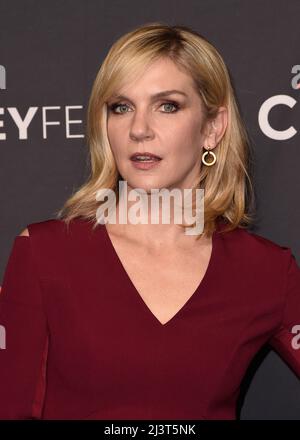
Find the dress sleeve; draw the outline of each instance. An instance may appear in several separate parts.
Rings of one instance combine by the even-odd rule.
[[[21,419],[37,419],[42,418],[42,407],[45,391],[46,364],[48,348],[48,338],[47,321],[43,306],[41,290],[33,256],[30,236],[17,236],[14,240],[11,252],[5,269],[0,296],[0,420]]]
[[[289,248],[284,248],[285,264],[285,290],[284,303],[281,324],[268,342],[271,346],[291,368],[300,379],[300,269],[293,254]]]

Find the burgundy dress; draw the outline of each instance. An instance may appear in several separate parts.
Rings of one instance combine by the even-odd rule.
[[[222,234],[223,223],[219,222],[213,236],[212,254],[204,278],[193,294],[176,314],[165,324],[161,324],[146,305],[127,274],[112,244],[105,225],[100,225],[93,232],[91,223],[78,219],[71,222],[69,231],[61,220],[50,219],[27,225],[30,237],[20,236],[15,237],[4,275],[0,304],[1,347],[0,352],[0,419],[184,419],[236,419],[236,404],[241,382],[252,359],[264,344],[269,343],[300,378],[300,270],[290,248],[280,246],[267,239],[240,228]]]

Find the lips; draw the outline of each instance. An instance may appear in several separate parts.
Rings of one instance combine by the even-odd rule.
[[[137,153],[132,154],[130,158],[130,159],[135,161],[140,160],[140,161],[145,160],[161,160],[162,158],[152,153],[148,152],[140,153],[142,152],[135,152]]]

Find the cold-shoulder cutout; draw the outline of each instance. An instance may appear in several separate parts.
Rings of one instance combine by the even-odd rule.
[[[28,228],[26,228],[17,236],[28,236],[29,238],[29,233]]]

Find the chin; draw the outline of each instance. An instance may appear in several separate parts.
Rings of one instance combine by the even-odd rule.
[[[138,193],[139,192],[138,190],[144,190],[147,194],[151,194],[151,189],[157,189],[159,190],[165,187],[162,183],[159,183],[157,178],[153,178],[153,180],[152,181],[150,175],[147,179],[147,184],[145,184],[146,177],[144,176],[143,176],[139,179],[132,179],[128,180],[124,179],[127,183],[127,190],[128,192],[132,189],[136,188]]]

